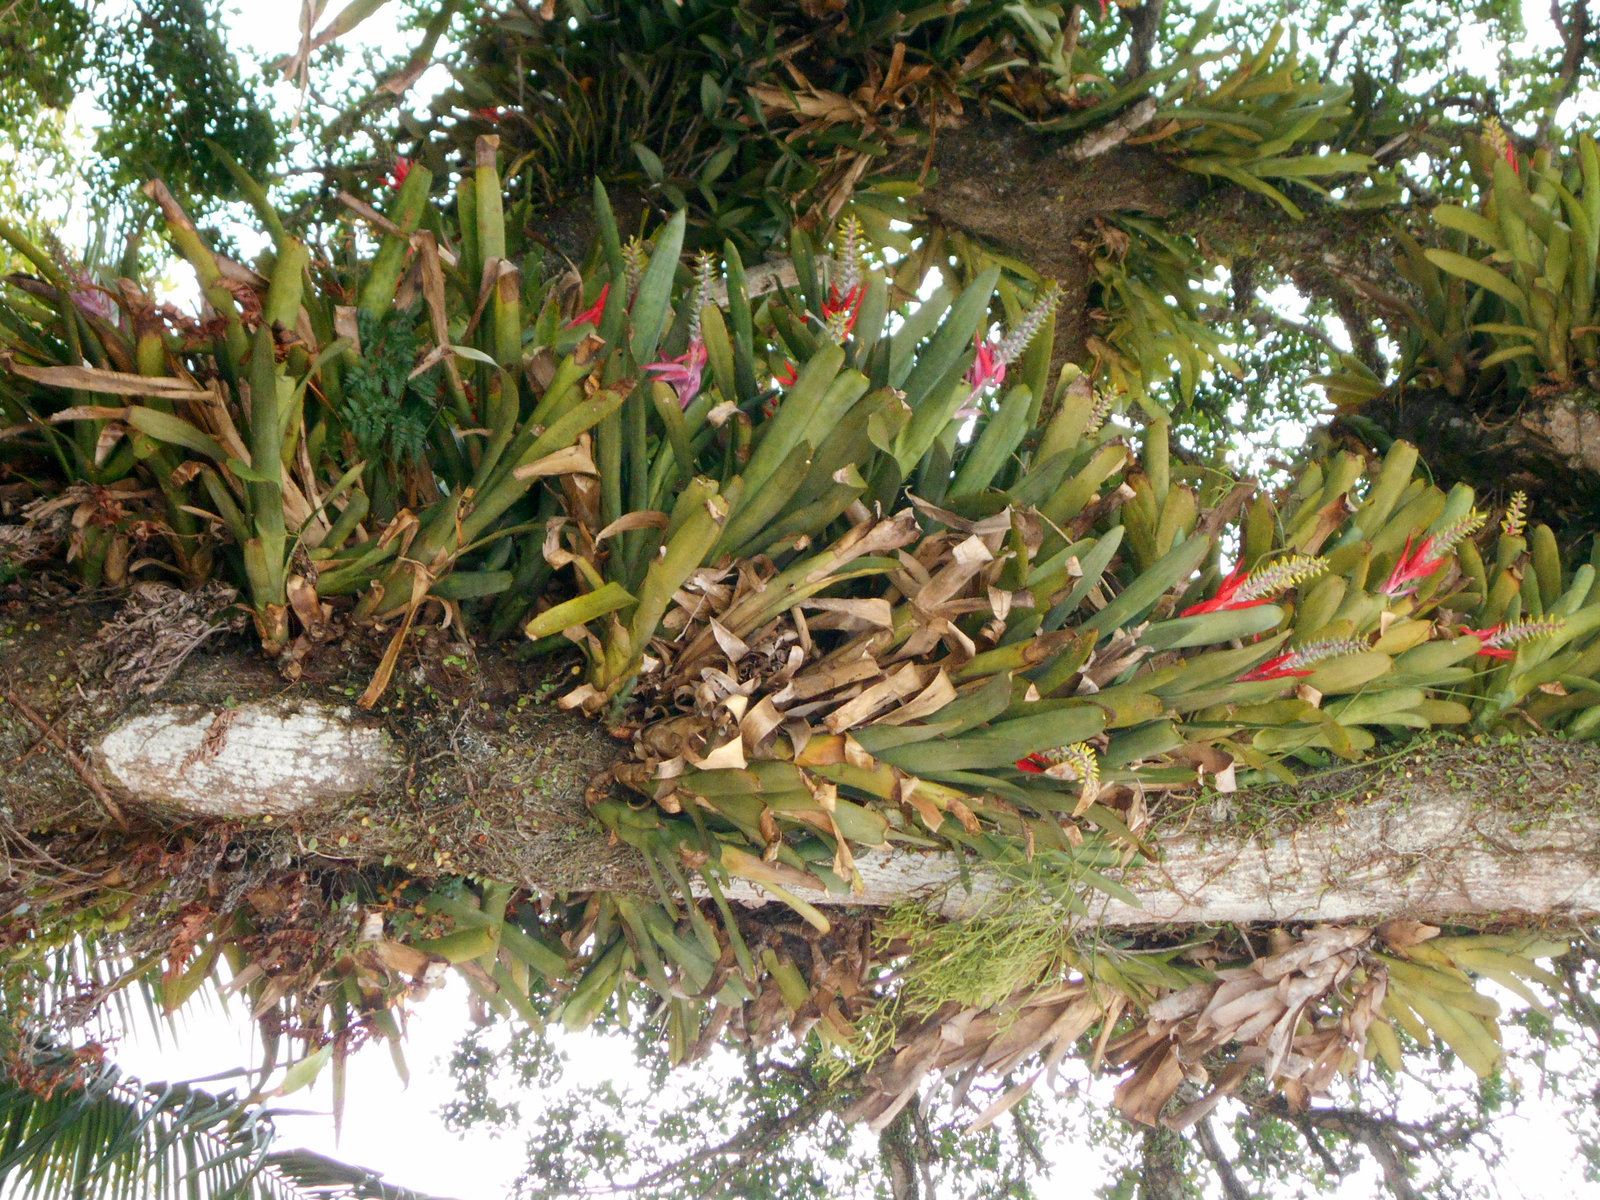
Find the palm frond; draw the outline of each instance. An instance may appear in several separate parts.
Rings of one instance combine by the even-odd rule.
[[[88,1051],[39,1042],[12,1055],[0,1073],[0,1191],[29,1200],[119,1200],[125,1198],[191,1200],[432,1200],[419,1193],[384,1182],[377,1174],[303,1150],[269,1153],[275,1134],[270,1111],[230,1093],[213,1094],[184,1083],[142,1082]]]

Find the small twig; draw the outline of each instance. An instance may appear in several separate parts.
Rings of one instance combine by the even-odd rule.
[[[0,697],[17,709],[66,759],[85,785],[96,797],[119,828],[126,832],[129,826],[118,805],[80,756],[76,754],[61,736],[25,701],[8,688],[0,688]]]

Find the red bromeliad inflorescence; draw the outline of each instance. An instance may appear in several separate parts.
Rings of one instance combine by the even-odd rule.
[[[602,318],[609,293],[610,283],[606,282],[603,286],[595,302],[591,307],[576,315],[572,320],[567,323],[566,328],[575,328],[586,323],[598,325]]]
[[[1054,778],[1073,777],[1083,783],[1085,791],[1092,794],[1099,787],[1099,764],[1093,749],[1088,743],[1080,742],[1028,754],[1015,762],[1016,768],[1030,774],[1049,775]]]
[[[966,377],[973,389],[973,394],[992,386],[997,386],[1005,380],[1007,363],[998,356],[1002,345],[997,341],[985,341],[980,338],[975,341],[975,357],[974,362]]]
[[[841,293],[838,285],[830,285],[828,298],[823,304],[823,320],[828,329],[836,334],[841,342],[853,332],[865,294],[865,284],[858,283]]]
[[[391,172],[387,178],[387,182],[392,190],[398,191],[404,183],[412,166],[412,160],[405,156],[397,154]]]
[[[1267,604],[1279,594],[1323,572],[1327,566],[1326,559],[1303,555],[1292,555],[1275,563],[1260,566],[1249,573],[1241,563],[1222,583],[1212,598],[1184,609],[1178,616],[1189,617],[1211,612],[1240,610]]]
[[[1481,630],[1463,629],[1463,633],[1477,638],[1480,644],[1479,655],[1500,659],[1511,659],[1515,657],[1513,646],[1555,633],[1561,628],[1563,623],[1560,618],[1545,618],[1540,619],[1503,623]]]
[[[1238,677],[1239,682],[1264,681],[1307,676],[1313,673],[1312,668],[1321,662],[1362,652],[1369,649],[1368,642],[1359,638],[1330,638],[1313,642],[1271,658]]]
[[[975,337],[975,359],[965,378],[972,387],[965,406],[955,413],[957,418],[975,415],[978,410],[972,404],[983,390],[999,386],[1005,379],[1007,366],[1021,355],[1034,336],[1054,311],[1060,299],[1060,286],[1051,280],[1039,294],[1035,302],[1006,336],[998,341],[985,339],[980,331]]]
[[[1451,551],[1460,540],[1481,528],[1486,519],[1485,515],[1474,510],[1425,538],[1413,549],[1415,535],[1408,536],[1398,561],[1381,589],[1384,594],[1392,598],[1408,595],[1416,590],[1417,583],[1431,575],[1451,562]]]
[[[644,367],[657,380],[671,384],[681,405],[685,410],[700,392],[708,353],[702,334],[701,313],[710,301],[716,259],[710,253],[702,252],[698,259],[696,288],[690,301],[692,305],[688,334],[688,346],[684,354],[674,357],[665,357]]]
[[[1508,163],[1514,172],[1520,175],[1520,160],[1516,149],[1498,118],[1491,116],[1483,124],[1483,135],[1488,144]]]

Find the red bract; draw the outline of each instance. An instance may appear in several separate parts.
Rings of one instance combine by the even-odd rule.
[[[1047,768],[1053,764],[1043,755],[1034,753],[1016,761],[1015,765],[1017,769],[1030,773],[1043,774]]]
[[[1240,565],[1221,584],[1216,595],[1212,599],[1190,606],[1178,615],[1184,617],[1225,610],[1237,610],[1267,604],[1268,597],[1236,599],[1237,594],[1247,581],[1248,571],[1244,565]]]
[[[1463,633],[1477,638],[1480,644],[1477,654],[1500,659],[1511,659],[1515,657],[1513,647],[1532,640],[1554,634],[1562,627],[1562,619],[1555,617],[1505,622],[1482,630],[1463,629]]]
[[[1414,591],[1416,582],[1425,578],[1444,566],[1448,560],[1445,556],[1431,557],[1435,540],[1432,536],[1425,538],[1415,551],[1412,550],[1414,535],[1408,537],[1400,558],[1381,590],[1390,597],[1406,595]]]
[[[773,373],[774,382],[786,387],[792,385],[797,381],[798,367],[792,362],[786,362],[783,371]]]
[[[1300,656],[1292,651],[1271,658],[1250,671],[1238,677],[1241,682],[1269,680],[1291,677],[1301,677],[1311,675],[1312,671],[1308,669],[1296,669],[1292,662]]]
[[[405,156],[397,155],[391,172],[387,179],[389,186],[394,190],[398,191],[404,183],[412,166],[412,160]]]
[[[976,342],[976,358],[966,378],[973,388],[973,395],[988,386],[1003,383],[1006,372],[1006,364],[999,355],[999,346],[993,342],[980,341]]]
[[[1463,631],[1479,639],[1480,647],[1476,654],[1501,659],[1511,659],[1515,657],[1515,651],[1494,644],[1494,639],[1506,629],[1505,625],[1498,625],[1482,630],[1469,630]]]
[[[841,339],[851,333],[858,318],[865,291],[865,284],[857,284],[841,295],[837,285],[830,285],[829,296],[822,306],[824,323],[834,330]],[[835,328],[834,319],[841,316],[845,319]]]
[[[609,291],[609,282],[604,284],[595,303],[589,308],[580,313],[567,323],[566,328],[573,328],[586,323],[598,325],[603,315]]]

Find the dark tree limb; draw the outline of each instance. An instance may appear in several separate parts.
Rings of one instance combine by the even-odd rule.
[[[1343,1176],[1344,1170],[1329,1150],[1312,1122],[1306,1119],[1302,1113],[1293,1117],[1293,1123],[1310,1149],[1322,1162],[1325,1169],[1336,1178]]]
[[[1410,1175],[1394,1141],[1394,1131],[1388,1124],[1367,1114],[1352,1110],[1312,1110],[1305,1113],[1307,1121],[1319,1128],[1344,1134],[1365,1147],[1377,1162],[1387,1188],[1399,1200],[1423,1200],[1422,1194],[1412,1184]]]
[[[921,1175],[918,1169],[920,1155],[917,1151],[917,1139],[912,1117],[912,1106],[902,1110],[896,1117],[879,1135],[879,1150],[888,1173],[892,1200],[919,1200]]]
[[[1239,1178],[1219,1141],[1210,1114],[1199,1119],[1195,1127],[1196,1136],[1202,1149],[1213,1168],[1222,1187],[1225,1200],[1253,1200],[1252,1195]]]
[[[1124,75],[1125,81],[1131,81],[1149,72],[1152,64],[1152,53],[1161,28],[1161,22],[1164,9],[1164,0],[1146,0],[1136,8],[1122,11],[1132,33],[1127,70]]]

